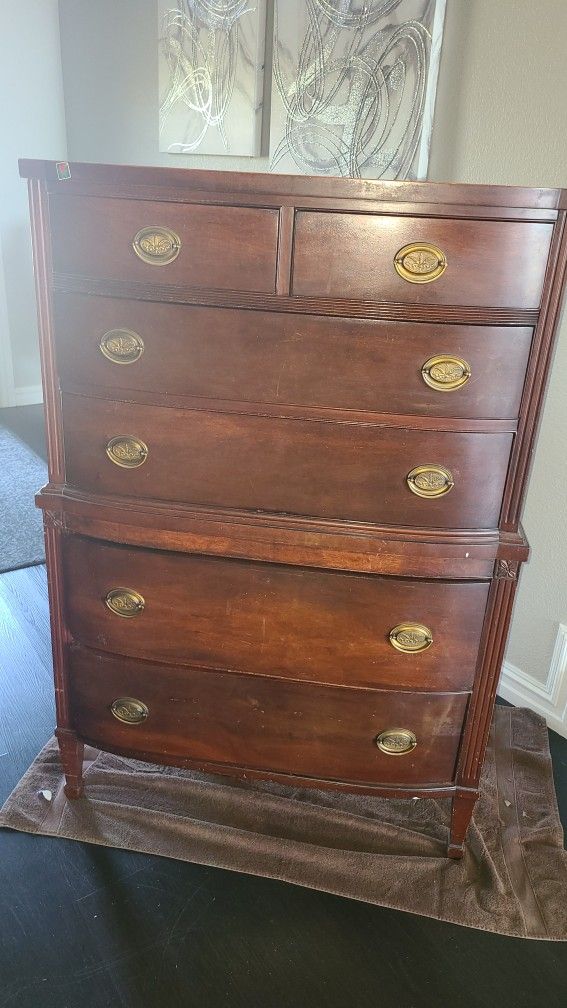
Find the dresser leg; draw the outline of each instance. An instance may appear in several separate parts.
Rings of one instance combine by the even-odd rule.
[[[82,774],[84,749],[84,745],[78,738],[75,733],[67,729],[57,729],[55,734],[58,740],[61,761],[66,781],[64,788],[65,795],[72,800],[81,798],[84,793],[84,782]]]
[[[462,789],[458,788],[455,794],[452,805],[449,842],[447,850],[447,855],[452,858],[459,859],[463,856],[465,838],[479,793],[477,789]]]

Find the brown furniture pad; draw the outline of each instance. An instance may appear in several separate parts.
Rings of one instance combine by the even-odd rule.
[[[539,939],[567,940],[567,858],[554,790],[546,723],[528,710],[496,707],[481,789],[462,862],[446,858],[447,827],[450,808],[448,800],[394,800],[253,783],[172,768],[162,768],[89,749],[85,759],[86,798],[73,802],[66,800],[55,739],[46,745],[0,811],[0,825],[12,829],[144,852],[281,880],[359,900],[506,935]],[[52,791],[51,802],[39,792]]]

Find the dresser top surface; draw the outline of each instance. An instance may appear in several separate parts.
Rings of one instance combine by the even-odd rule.
[[[49,160],[20,159],[19,163],[20,175],[25,178],[42,179],[49,189],[70,192],[79,185],[82,191],[91,186],[96,190],[101,187],[174,189],[187,196],[204,191],[211,194],[234,194],[241,197],[250,194],[290,200],[305,198],[328,201],[359,200],[389,203],[435,204],[554,210],[567,207],[567,189],[484,185],[422,181],[387,181],[316,176],[297,176],[251,172],[233,172],[169,167],[69,162],[69,178],[58,179],[57,166],[63,163]]]

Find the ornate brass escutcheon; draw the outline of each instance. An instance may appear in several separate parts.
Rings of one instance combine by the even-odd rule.
[[[406,481],[410,490],[418,496],[425,498],[433,498],[441,496],[449,492],[454,487],[454,480],[450,471],[443,466],[426,464],[414,468],[407,474]]]
[[[466,384],[471,376],[471,367],[464,359],[449,355],[439,355],[429,359],[423,364],[421,373],[426,384],[437,391],[452,391],[460,388]]]
[[[412,751],[417,746],[417,739],[415,735],[411,730],[402,728],[394,728],[383,731],[375,740],[376,744],[381,751],[389,755],[404,755]]]
[[[437,246],[427,243],[411,243],[399,249],[394,258],[394,265],[397,272],[404,280],[413,283],[426,283],[434,281],[443,274],[447,266],[447,260],[443,252]]]
[[[145,609],[145,600],[138,592],[132,589],[123,587],[118,587],[109,591],[105,597],[105,603],[110,610],[116,615],[126,618],[132,618],[138,616]]]
[[[134,698],[126,697],[122,697],[113,701],[110,708],[113,715],[116,719],[125,724],[132,725],[139,724],[146,720],[149,714],[149,709],[143,702]]]
[[[117,328],[104,333],[99,344],[100,351],[111,362],[119,364],[129,364],[139,360],[144,350],[144,343],[139,334],[127,329]]]
[[[132,242],[133,250],[140,259],[148,264],[161,266],[169,264],[177,258],[181,247],[181,240],[177,234],[169,228],[160,226],[146,226],[137,232]]]
[[[140,466],[145,462],[148,455],[148,447],[144,442],[133,436],[121,435],[113,438],[109,441],[106,447],[106,453],[109,459],[116,465],[126,468],[136,468]]]
[[[432,631],[427,627],[423,625],[415,623],[404,623],[398,625],[391,630],[389,634],[389,640],[393,647],[400,651],[408,653],[417,653],[425,650],[432,644],[433,640]]]

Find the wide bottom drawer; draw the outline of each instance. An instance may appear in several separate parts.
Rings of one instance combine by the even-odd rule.
[[[70,690],[72,725],[79,735],[98,746],[153,757],[157,763],[171,757],[326,780],[399,786],[450,784],[453,780],[468,693],[413,693],[323,686],[237,674],[165,666],[123,658],[75,647],[69,651]]]

